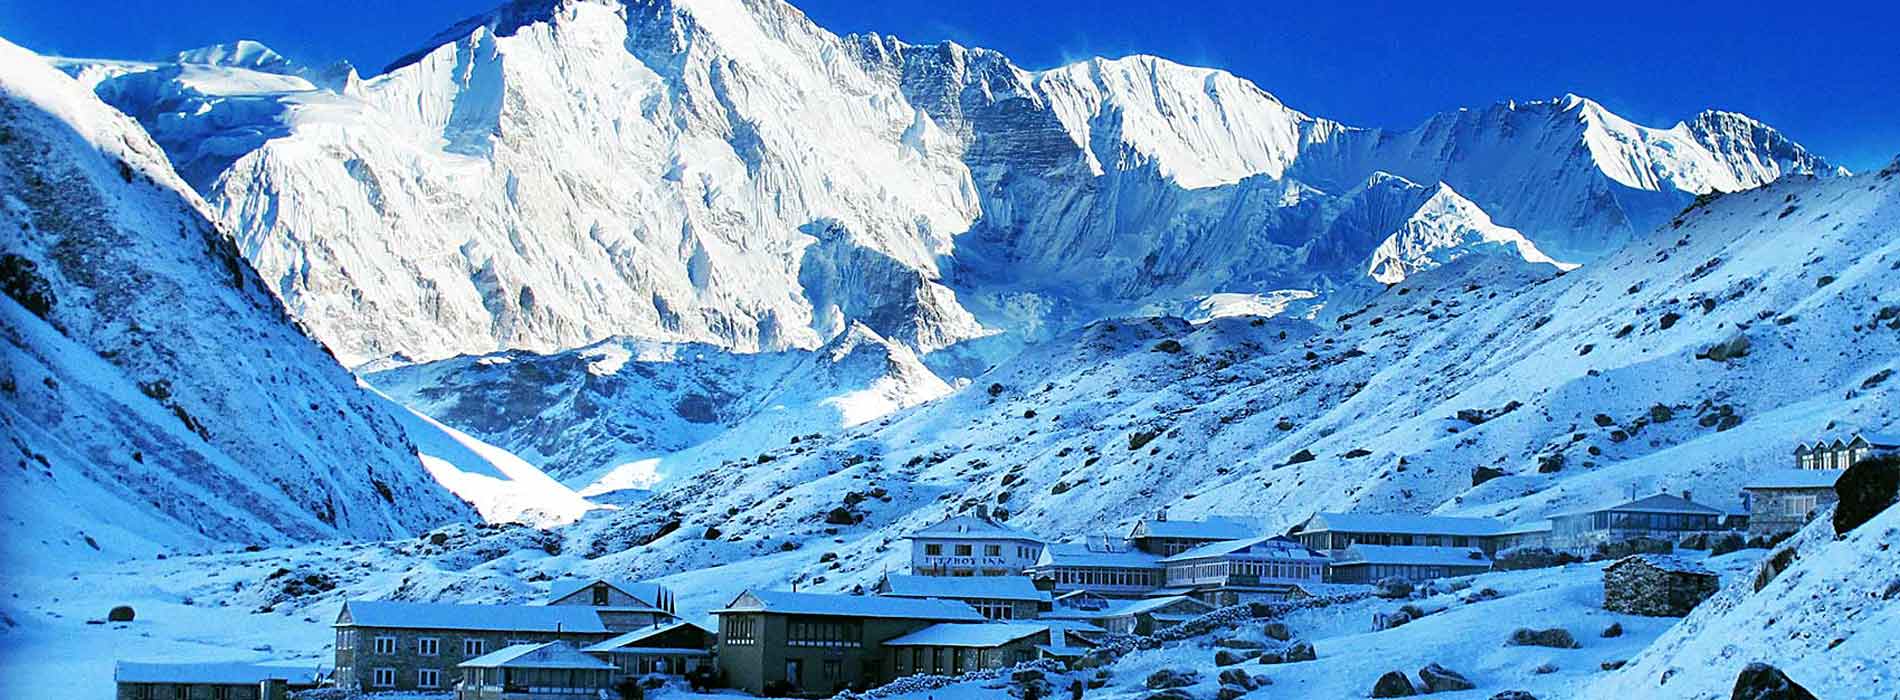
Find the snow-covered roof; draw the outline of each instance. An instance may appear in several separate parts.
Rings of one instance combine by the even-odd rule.
[[[1014,623],[981,623],[977,624],[943,623],[930,626],[885,642],[884,646],[945,646],[987,648],[1000,646],[1020,639],[1048,632],[1051,627],[1046,624],[1018,622]]]
[[[1043,614],[1044,619],[1099,620],[1143,614],[1166,608],[1175,604],[1185,602],[1204,611],[1212,611],[1214,607],[1204,602],[1186,595],[1172,595],[1161,597],[1153,597],[1131,600],[1119,601],[1107,608],[1100,610],[1060,609]]]
[[[611,670],[615,668],[612,664],[588,655],[563,642],[549,642],[513,645],[457,664],[463,668],[567,669],[590,670]]]
[[[581,651],[601,653],[612,652],[624,646],[684,627],[695,628],[708,635],[715,634],[710,630],[697,624],[682,619],[670,623],[640,629],[624,633],[600,642],[584,647]]]
[[[1308,520],[1303,532],[1335,531],[1346,532],[1378,532],[1462,536],[1487,536],[1495,534],[1505,528],[1501,522],[1490,518],[1482,518],[1402,514],[1320,512]]]
[[[1159,560],[1164,564],[1207,558],[1235,555],[1261,556],[1277,559],[1302,560],[1322,560],[1326,557],[1298,543],[1275,536],[1261,536],[1248,539],[1213,542]]]
[[[1832,488],[1844,470],[1788,469],[1774,469],[1757,474],[1744,484],[1744,489],[1793,489]]]
[[[316,668],[275,666],[247,663],[164,663],[119,662],[115,666],[114,681],[125,683],[163,683],[229,685],[254,685],[270,679],[279,679],[297,683],[313,683],[321,671]]]
[[[1130,538],[1143,537],[1212,540],[1229,540],[1250,538],[1258,534],[1256,530],[1243,521],[1215,516],[1200,520],[1167,520],[1147,519],[1139,522],[1131,533]]]
[[[1863,439],[1872,446],[1889,449],[1900,449],[1900,434],[1888,433],[1863,432],[1858,434],[1859,438]]]
[[[1029,577],[1022,576],[951,577],[886,574],[884,588],[890,589],[879,594],[885,596],[911,598],[982,599],[1046,602],[1051,599],[1049,592],[1037,590]]]
[[[1479,548],[1471,547],[1409,546],[1353,544],[1341,553],[1333,566],[1365,564],[1438,566],[1488,567],[1492,563]]]
[[[991,520],[969,515],[959,515],[914,532],[911,538],[952,539],[1013,540],[1041,543],[1042,539],[1032,534]]]
[[[1703,514],[1722,515],[1722,511],[1669,494],[1657,494],[1600,510],[1609,511],[1626,511],[1660,513]]]
[[[1530,521],[1507,527],[1494,534],[1501,535],[1510,535],[1529,534],[1543,532],[1550,532],[1553,528],[1553,522],[1547,519]]]
[[[716,613],[741,612],[766,612],[784,614],[895,618],[977,622],[986,619],[967,603],[953,600],[903,598],[879,596],[857,596],[762,590],[749,590],[737,597],[724,608],[711,612]]]
[[[604,583],[650,606],[657,606],[663,597],[662,588],[659,584],[626,582],[600,578],[560,579],[552,583],[547,598],[548,602],[558,601],[580,591],[590,588],[597,583]]]
[[[603,633],[608,631],[594,608],[581,606],[509,605],[482,605],[352,600],[345,603],[344,611],[354,626],[405,629],[423,629]]]
[[[1630,563],[1641,562],[1667,572],[1699,575],[1716,576],[1714,572],[1697,563],[1676,556],[1656,554],[1638,554],[1624,557],[1609,565],[1606,570],[1616,568]]]
[[[1100,550],[1083,543],[1046,544],[1035,567],[1091,567],[1153,569],[1159,567],[1160,556],[1139,550]]]
[[[1367,592],[1374,590],[1374,586],[1367,584],[1341,583],[1323,583],[1299,582],[1291,585],[1314,597],[1319,597]]]

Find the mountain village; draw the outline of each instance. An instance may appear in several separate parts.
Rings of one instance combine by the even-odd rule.
[[[1021,668],[1042,660],[1084,669],[1102,649],[1258,604],[1409,597],[1415,588],[1458,589],[1458,579],[1500,568],[1535,568],[1605,560],[1602,607],[1639,616],[1683,617],[1720,587],[1715,574],[1674,552],[1773,546],[1835,502],[1835,483],[1848,466],[1870,457],[1900,454],[1900,436],[1864,433],[1797,445],[1787,467],[1762,472],[1744,486],[1744,512],[1725,512],[1693,500],[1692,490],[1656,494],[1527,523],[1434,515],[1319,512],[1285,533],[1260,534],[1243,518],[1177,519],[1161,509],[1123,534],[1094,534],[1060,540],[1010,527],[982,506],[910,534],[909,573],[885,573],[872,589],[838,593],[749,589],[709,614],[717,621],[706,625],[678,614],[674,592],[659,584],[595,579],[557,579],[539,604],[495,605],[357,600],[345,602],[335,618],[335,665],[292,675],[281,666],[119,662],[117,700],[280,700],[320,689],[369,694],[405,692],[461,700],[595,700],[633,697],[671,682],[767,697],[825,697],[927,676],[946,677]],[[1224,659],[1296,664],[1315,654],[1311,644],[1281,633],[1282,649],[1223,649]],[[1373,623],[1382,629],[1410,621],[1382,616]]]

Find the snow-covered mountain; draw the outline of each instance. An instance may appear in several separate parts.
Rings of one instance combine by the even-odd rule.
[[[1366,278],[1377,249],[1395,230],[1336,230],[1353,192],[1389,172],[1429,190],[1442,184],[1466,200],[1458,215],[1486,225],[1398,242],[1415,263],[1433,257],[1423,249],[1514,230],[1549,259],[1584,263],[1664,220],[1698,194],[1752,187],[1788,173],[1829,172],[1825,163],[1767,127],[1741,116],[1712,112],[1666,130],[1640,127],[1578,97],[1449,113],[1403,132],[1353,128],[1296,111],[1237,75],[1140,56],[1027,71],[996,52],[944,43],[924,47],[877,35],[837,37],[778,0],[521,0],[455,25],[375,78],[319,80],[251,43],[188,54],[184,63],[65,61],[60,64],[145,124],[238,234],[246,254],[301,321],[350,365],[387,357],[406,362],[511,349],[558,352],[616,336],[717,345],[739,351],[816,348],[857,322],[925,354],[1000,331],[1037,339],[1101,317],[1207,296],[1301,290],[1323,295]],[[1378,263],[1386,280],[1406,266]]]
[[[16,466],[0,477],[9,567],[40,556],[124,555],[214,543],[270,543],[337,538],[388,538],[474,516],[423,470],[405,433],[325,350],[306,336],[240,254],[235,244],[136,122],[106,106],[90,91],[19,47],[0,41],[0,291],[0,420]]]
[[[733,353],[716,346],[613,339],[573,351],[544,355],[518,351],[415,365],[372,374],[368,380],[404,403],[444,422],[457,425],[542,466],[548,472],[592,493],[652,486],[728,460],[749,459],[783,444],[788,436],[835,432],[947,394],[952,390],[903,345],[884,339],[856,324],[815,352]]]

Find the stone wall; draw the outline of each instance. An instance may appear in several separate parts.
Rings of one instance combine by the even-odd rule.
[[[1648,616],[1681,617],[1719,590],[1719,579],[1712,574],[1669,571],[1638,560],[1631,560],[1612,565],[1604,571],[1604,608],[1609,611]]]

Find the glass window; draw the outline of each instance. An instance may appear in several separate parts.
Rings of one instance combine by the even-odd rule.
[[[972,556],[972,546],[968,544],[958,544],[953,547],[954,549],[956,556]]]
[[[942,556],[942,544],[925,544],[924,549],[926,556]]]

